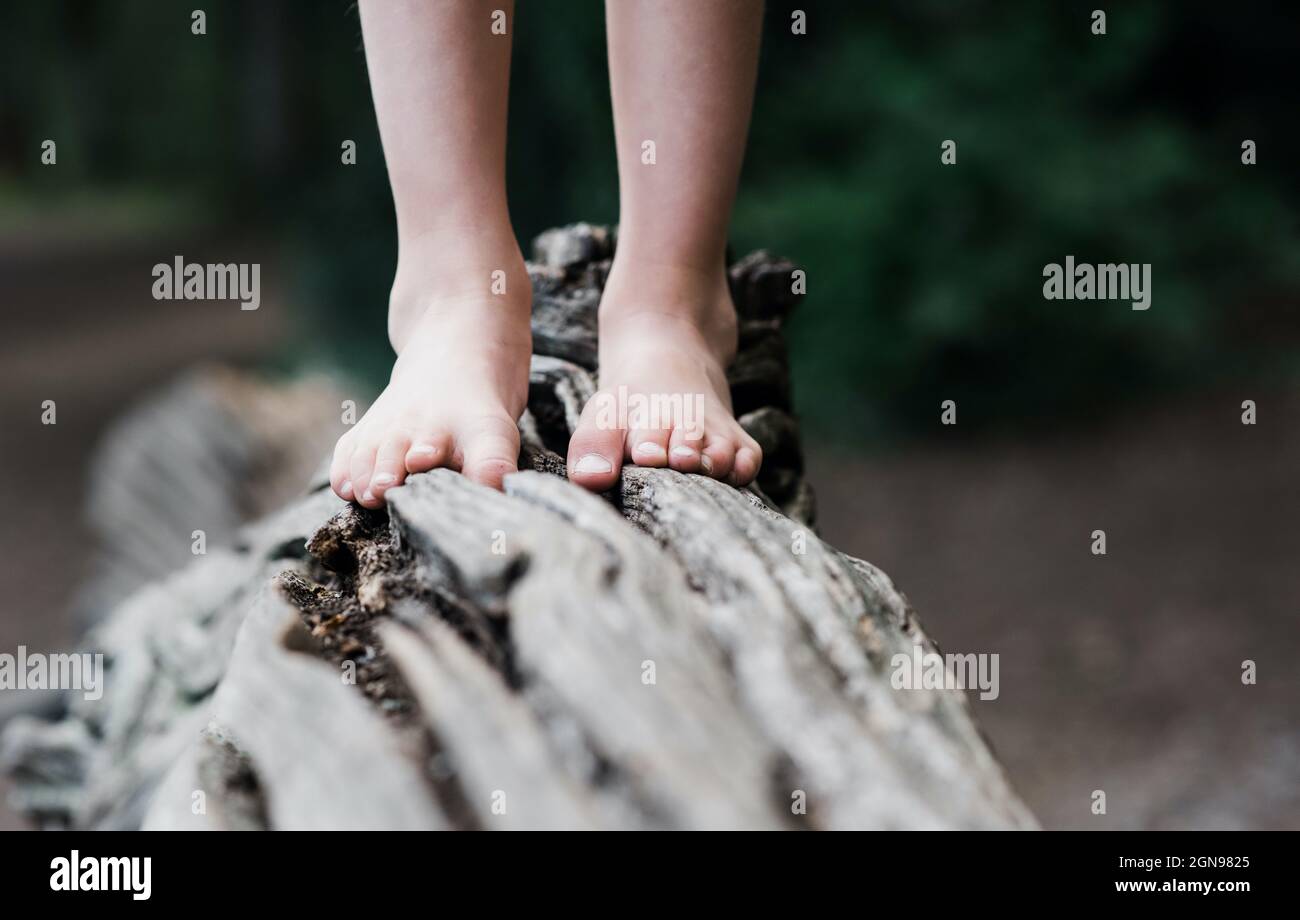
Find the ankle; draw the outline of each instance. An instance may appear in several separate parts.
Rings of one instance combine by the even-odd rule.
[[[661,321],[689,324],[724,361],[730,361],[736,351],[738,323],[725,268],[720,262],[716,270],[633,257],[619,250],[605,285],[599,308],[599,320],[603,329],[637,325],[656,316]]]
[[[388,329],[390,341],[399,355],[417,323],[430,316],[448,318],[482,309],[489,309],[509,321],[513,319],[527,326],[531,300],[531,285],[525,263],[512,233],[505,239],[492,240],[459,238],[443,241],[426,237],[400,242],[398,266],[389,298]]]

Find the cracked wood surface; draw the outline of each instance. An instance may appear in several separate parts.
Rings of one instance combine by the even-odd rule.
[[[533,259],[535,342],[520,468],[497,494],[444,469],[416,476],[390,493],[387,512],[367,512],[334,498],[318,473],[305,496],[241,530],[234,544],[141,588],[102,617],[88,641],[111,660],[107,691],[98,703],[69,696],[60,714],[14,718],[0,738],[0,763],[16,781],[18,804],[41,823],[84,827],[229,828],[1027,828],[1035,825],[987,748],[959,691],[892,689],[890,656],[930,643],[902,595],[882,572],[823,543],[813,531],[813,498],[804,476],[780,325],[791,309],[790,264],[758,252],[734,264],[730,273],[743,334],[732,382],[738,416],[766,451],[756,487],[743,490],[669,470],[626,469],[614,494],[594,496],[564,481],[563,445],[595,383],[595,309],[616,237],[603,228],[575,225],[539,237]],[[120,482],[96,508],[100,521],[112,519],[112,495],[138,491]],[[123,545],[154,546],[166,532]],[[193,413],[193,393],[176,404]]]

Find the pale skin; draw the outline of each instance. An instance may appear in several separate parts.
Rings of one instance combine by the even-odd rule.
[[[399,258],[389,306],[389,337],[398,356],[388,385],[364,417],[337,443],[330,480],[337,495],[375,509],[407,475],[445,466],[494,489],[518,467],[518,419],[527,403],[530,285],[506,206],[504,163],[510,36],[492,33],[493,12],[502,9],[513,32],[513,5],[502,0],[361,0],[360,9],[369,71],[397,215]],[[736,350],[737,324],[724,270],[726,236],[746,139],[757,63],[762,5],[758,0],[607,0],[606,17],[621,201],[618,247],[599,309],[600,388],[607,395],[659,397],[661,406],[703,406],[702,425],[695,412],[661,415],[647,428],[619,429],[592,399],[569,443],[568,476],[583,487],[600,491],[613,487],[625,462],[707,475],[738,486],[752,482],[761,464],[761,449],[734,419],[724,372]],[[655,163],[644,163],[644,141],[654,141]]]

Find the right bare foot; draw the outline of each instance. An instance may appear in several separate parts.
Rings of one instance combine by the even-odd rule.
[[[529,315],[532,289],[517,247],[504,258],[472,258],[442,261],[447,270],[417,259],[419,279],[409,282],[413,272],[400,267],[390,306],[390,337],[398,354],[388,385],[359,422],[337,442],[331,469],[330,482],[338,496],[370,508],[382,507],[384,492],[402,483],[408,474],[445,466],[462,472],[472,480],[499,489],[505,475],[516,470],[520,444],[517,423],[527,403],[531,339]],[[493,271],[504,271],[505,293],[492,293]]]

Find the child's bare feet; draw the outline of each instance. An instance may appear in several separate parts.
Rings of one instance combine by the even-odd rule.
[[[338,495],[375,508],[406,473],[447,465],[494,487],[517,465],[517,419],[527,402],[530,288],[513,239],[505,202],[505,139],[510,47],[509,33],[495,30],[496,0],[436,4],[363,0],[360,7],[370,76],[395,205],[401,260],[390,314],[390,332],[399,355],[388,389],[337,448],[330,479]],[[736,321],[723,270],[723,255],[751,109],[763,5],[747,0],[701,4],[690,0],[621,0],[606,7],[620,195],[620,244],[600,308],[601,393],[587,408],[570,444],[569,471],[575,482],[598,491],[614,485],[624,459],[746,484],[758,473],[761,451],[733,418],[725,370],[736,349]],[[506,269],[510,294],[502,298],[485,287],[494,269]],[[429,265],[463,244],[469,255]]]
[[[340,496],[372,508],[382,506],[384,493],[412,473],[447,465],[479,482],[499,488],[504,474],[516,468],[519,445],[517,420],[526,404],[531,346],[529,319],[531,288],[508,216],[505,192],[505,142],[513,3],[488,0],[435,3],[362,0],[360,7],[370,78],[394,202],[399,242],[399,264],[390,304],[389,333],[398,356],[389,385],[362,419],[338,442],[331,470],[331,485]],[[492,26],[503,11],[510,17],[511,29],[499,31]]]
[[[390,337],[398,354],[388,385],[361,420],[336,445],[330,478],[336,494],[370,508],[381,507],[385,491],[402,483],[407,474],[443,467],[458,469],[474,481],[499,489],[504,475],[515,470],[520,446],[517,421],[526,405],[531,342],[529,311],[532,290],[518,249],[496,263],[503,266],[506,293],[492,294],[491,260],[476,260],[482,267],[467,268],[465,261],[442,272],[434,265],[414,259],[417,270],[400,269],[390,308]],[[419,270],[425,280],[405,281]]]
[[[612,487],[624,462],[707,475],[739,486],[753,481],[761,463],[761,448],[734,420],[725,370],[735,353],[737,337],[735,314],[721,263],[717,272],[642,264],[627,272],[617,261],[605,289],[600,308],[600,392],[590,400],[570,441],[568,465],[570,479],[597,492]]]

